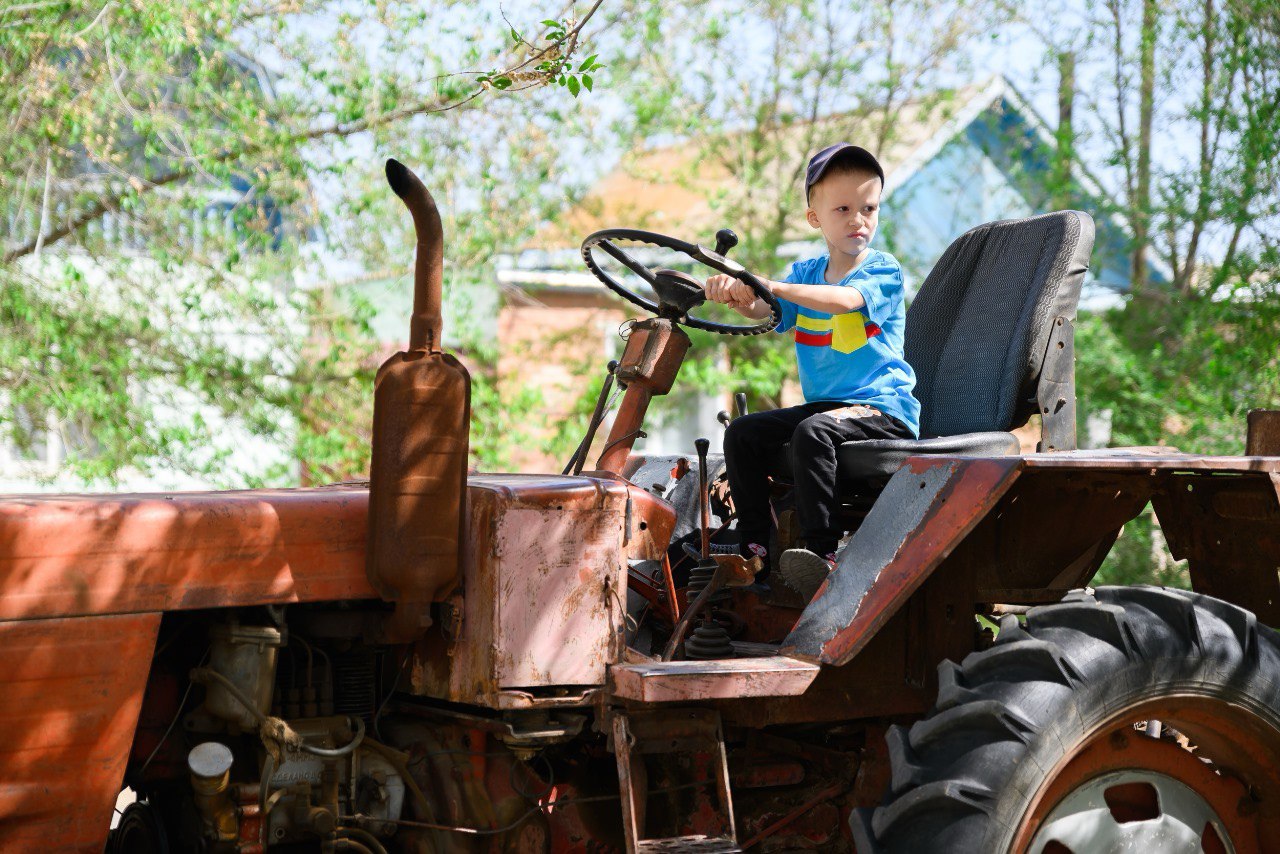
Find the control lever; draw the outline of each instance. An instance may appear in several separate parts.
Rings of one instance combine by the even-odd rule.
[[[736,417],[740,417],[747,414],[747,393],[739,392],[734,394],[734,400],[736,413]]]
[[[715,253],[723,257],[734,247],[738,244],[739,239],[733,231],[727,228],[719,230],[716,234],[716,240]]]
[[[609,360],[607,367],[607,374],[597,399],[593,413],[589,422],[586,434],[562,472],[563,475],[579,475],[585,464],[597,431],[604,418],[604,411],[611,392],[619,362],[615,360]]]
[[[730,416],[727,410],[721,410],[717,415],[718,422],[722,424],[723,427],[728,428],[730,421]]]
[[[708,483],[707,476],[707,455],[709,448],[709,440],[705,438],[696,438],[694,444],[698,455],[699,467],[699,500],[701,516],[701,553],[704,560],[710,557],[710,534],[709,527],[710,521]]]

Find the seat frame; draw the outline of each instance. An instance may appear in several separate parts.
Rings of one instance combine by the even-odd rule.
[[[1041,437],[1036,450],[1042,453],[1077,449],[1075,371],[1074,360],[1075,327],[1073,317],[1058,315],[1054,319],[1038,383],[1036,400],[1041,418]]]

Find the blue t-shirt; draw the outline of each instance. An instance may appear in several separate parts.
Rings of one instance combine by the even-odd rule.
[[[915,373],[903,357],[905,317],[903,275],[898,261],[887,253],[872,249],[862,263],[837,283],[825,282],[828,255],[794,264],[785,282],[805,284],[834,284],[858,289],[867,304],[860,310],[835,315],[802,307],[781,298],[782,320],[776,331],[784,333],[793,330],[800,380],[806,402],[835,401],[872,406],[906,424],[918,437],[920,404],[911,392],[915,384]]]

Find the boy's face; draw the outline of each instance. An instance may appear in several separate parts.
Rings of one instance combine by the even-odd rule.
[[[820,229],[831,250],[857,257],[865,251],[877,227],[882,187],[880,178],[873,173],[857,171],[828,175],[810,189],[809,207],[806,212],[807,221],[812,227]]]

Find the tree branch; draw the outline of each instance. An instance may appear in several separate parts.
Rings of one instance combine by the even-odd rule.
[[[345,137],[418,115],[450,111],[464,106],[480,97],[487,89],[479,85],[473,93],[453,102],[438,96],[400,109],[345,124],[338,123],[297,134],[290,141],[294,143],[309,142],[332,136]],[[120,193],[99,201],[61,226],[5,253],[2,261],[7,264],[63,239],[104,215],[119,209],[128,193]],[[264,151],[267,146],[263,144],[252,144],[239,148],[233,148],[214,155],[207,164],[194,163],[145,182],[134,190],[140,196],[165,186],[184,181],[199,173],[209,165],[223,163]],[[605,1],[597,0],[587,12],[563,38],[521,61],[510,65],[498,74],[507,75],[516,73],[566,45],[574,46],[581,30]]]

